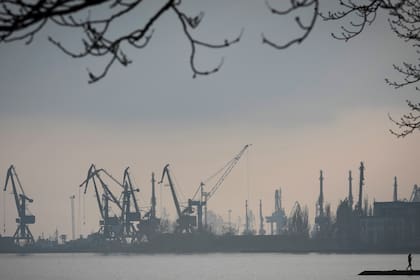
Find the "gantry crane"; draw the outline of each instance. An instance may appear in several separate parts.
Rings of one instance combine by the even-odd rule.
[[[110,217],[109,212],[109,200],[113,203],[122,211],[122,206],[119,201],[109,188],[107,184],[103,180],[100,175],[101,171],[104,173],[124,189],[124,186],[113,177],[104,169],[97,169],[93,163],[89,168],[87,178],[80,184],[80,188],[84,186],[84,194],[86,194],[88,186],[90,181],[92,181],[99,210],[102,219],[100,222],[101,229],[98,231],[103,234],[106,239],[120,239],[121,235],[122,227],[122,223],[121,218],[115,215]],[[100,182],[103,192],[104,193],[100,194],[96,180],[96,179]]]
[[[208,178],[203,182],[201,182],[194,195],[193,194],[193,199],[189,200],[189,207],[195,206],[197,207],[198,223],[198,230],[201,231],[203,227],[202,222],[203,206],[204,208],[204,228],[207,229],[207,204],[210,199],[216,192],[220,187],[226,178],[239,161],[242,156],[245,152],[252,144],[246,144],[241,150],[235,157],[225,164],[225,166]],[[211,189],[207,192],[204,191],[205,182],[209,181],[215,177],[222,172],[221,175]],[[198,193],[200,193],[200,200],[194,200]]]
[[[11,165],[7,172],[5,184],[4,191],[6,191],[10,181],[11,185],[19,218],[16,219],[18,226],[13,236],[16,245],[22,245],[26,245],[25,246],[34,244],[34,239],[32,234],[28,226],[30,224],[35,224],[35,215],[28,215],[26,212],[26,202],[31,203],[34,201],[25,194],[17,173],[13,165]],[[16,182],[19,187],[19,189],[16,188]]]
[[[269,216],[266,217],[266,221],[271,224],[270,225],[270,232],[272,236],[274,234],[274,230],[273,225],[275,224],[276,227],[275,232],[276,235],[282,234],[285,230],[287,219],[285,212],[282,206],[282,192],[280,187],[278,190],[275,190],[275,194],[274,198],[275,204],[274,212]]]
[[[175,230],[176,233],[191,233],[194,226],[196,226],[196,216],[191,215],[193,212],[192,207],[188,206],[182,210],[178,199],[176,193],[175,189],[169,170],[169,164],[166,164],[163,170],[161,179],[158,184],[161,184],[166,174],[171,191],[172,196],[178,216],[177,223]]]

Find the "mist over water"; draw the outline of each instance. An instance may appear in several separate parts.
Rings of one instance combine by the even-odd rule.
[[[356,276],[359,272],[369,269],[387,270],[394,269],[406,269],[406,255],[381,255],[365,254],[361,255],[333,254],[263,254],[191,254],[128,255],[114,254],[110,255],[88,254],[42,254],[20,255],[4,254],[0,255],[0,279],[16,280],[21,279],[44,280],[69,279],[87,280],[96,279],[106,280],[127,279],[168,280],[194,280],[198,279],[209,280],[221,279],[232,280],[251,280],[255,279],[274,280],[290,279],[299,280],[367,279],[376,279],[376,276]],[[416,270],[416,256],[413,255],[413,266]]]

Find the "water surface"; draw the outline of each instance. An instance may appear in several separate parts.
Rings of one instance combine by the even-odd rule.
[[[400,269],[406,269],[407,255],[382,255],[364,254],[360,255],[332,254],[283,254],[279,253],[237,254],[180,254],[135,255],[113,254],[109,255],[93,254],[30,254],[26,255],[0,254],[0,280],[23,280],[27,279],[36,280],[56,280],[60,279],[73,280],[92,280],[96,279],[105,280],[130,279],[161,280],[250,280],[256,279],[273,280],[291,279],[298,280],[322,280],[349,279],[368,280],[383,279],[383,277],[369,276],[356,276],[361,270]],[[420,267],[420,256],[413,256],[413,268]],[[406,279],[410,276],[404,276],[397,279]]]

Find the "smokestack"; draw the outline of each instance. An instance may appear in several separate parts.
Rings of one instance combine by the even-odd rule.
[[[349,178],[348,176],[349,184],[349,190],[348,199],[350,208],[354,207],[353,206],[353,202],[352,187],[352,173],[350,169],[349,172]]]
[[[397,194],[397,178],[395,175],[394,180],[394,189],[393,196],[393,200],[395,203],[398,199]]]
[[[277,189],[279,190],[275,190],[275,211],[276,213],[280,211],[282,206],[281,205],[281,188]]]
[[[324,200],[323,195],[323,179],[324,179],[323,175],[323,171],[321,169],[320,171],[320,175],[319,179],[320,183],[320,191],[318,203],[319,207],[319,214],[321,217],[324,216],[323,201]]]
[[[359,198],[357,207],[360,214],[363,212],[362,210],[362,206],[363,200],[362,202],[363,196],[363,192],[364,176],[364,172],[365,168],[363,162],[360,162],[360,166],[359,169],[360,173],[359,184]]]

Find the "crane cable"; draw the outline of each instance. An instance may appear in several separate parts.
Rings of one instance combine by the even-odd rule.
[[[133,194],[135,200],[140,202],[140,204],[146,205],[148,204],[144,199],[142,195],[139,195],[139,199],[137,199],[137,197]],[[141,193],[141,189],[140,188],[136,182],[134,175],[133,177],[130,177],[133,182],[133,187],[134,189],[137,188],[139,189],[139,194]],[[147,206],[142,207],[144,208]],[[141,208],[140,206],[139,208]]]
[[[205,185],[213,179],[218,175],[228,168],[235,159],[236,158],[234,158],[229,161],[221,168],[213,174],[207,178],[203,181],[201,182],[203,186],[204,185]],[[198,188],[196,190],[193,196],[193,199],[195,199],[201,188],[201,183]]]
[[[250,200],[250,190],[249,173],[249,151],[247,148],[246,155],[246,178],[247,194],[247,199],[249,203]]]

